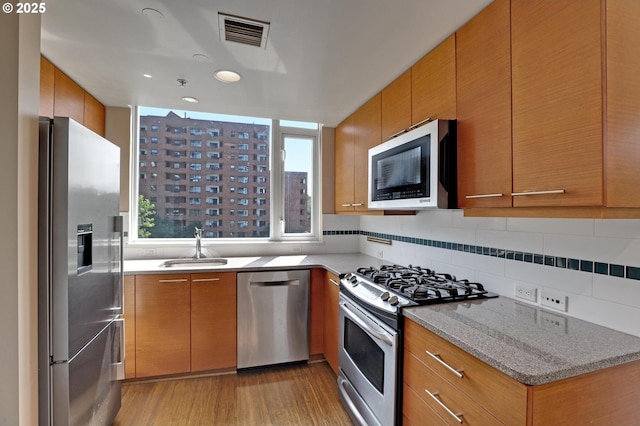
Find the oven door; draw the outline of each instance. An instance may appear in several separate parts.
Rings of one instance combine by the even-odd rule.
[[[366,311],[341,294],[339,301],[339,359],[340,369],[338,379],[340,397],[356,424],[369,425],[395,425],[397,410],[396,402],[398,365],[398,333]]]

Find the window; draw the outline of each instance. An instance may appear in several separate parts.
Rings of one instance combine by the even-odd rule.
[[[144,234],[160,238],[160,229],[164,233],[163,238],[188,238],[192,233],[191,227],[200,225],[206,228],[204,234],[206,238],[219,238],[239,240],[243,238],[268,238],[272,240],[310,240],[319,238],[318,181],[318,126],[312,129],[267,119],[179,111],[142,107],[136,107],[138,125],[133,129],[154,129],[166,132],[156,134],[170,150],[146,149],[151,138],[141,131],[134,139],[137,153],[132,163],[140,180],[134,187],[143,198],[155,197],[154,207],[158,232],[148,228]],[[131,217],[131,235],[141,235],[137,230],[137,207]],[[230,216],[243,219],[235,222],[224,219]],[[285,156],[271,154],[286,150]],[[212,226],[204,224],[207,216]],[[159,183],[151,189],[149,182]],[[155,174],[147,173],[152,166]],[[150,154],[159,157],[143,157]],[[282,218],[280,223],[273,218]],[[139,241],[132,237],[132,243]]]
[[[157,132],[158,130],[159,129],[157,125],[151,125],[151,131]]]
[[[151,143],[156,144],[158,143],[158,138],[156,137],[151,137]]]

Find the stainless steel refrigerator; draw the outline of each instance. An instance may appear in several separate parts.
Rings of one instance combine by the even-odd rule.
[[[39,347],[39,425],[111,425],[121,405],[120,380],[124,378],[124,324],[121,318],[123,303],[122,248],[122,219],[119,214],[119,180],[120,156],[118,147],[69,118],[40,118],[39,197],[39,257],[38,261]]]

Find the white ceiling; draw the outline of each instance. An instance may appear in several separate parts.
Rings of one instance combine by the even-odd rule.
[[[490,0],[161,0],[57,0],[47,5],[47,11],[42,16],[42,54],[107,106],[141,105],[263,117],[318,122],[334,126],[413,64],[487,5]],[[218,11],[269,22],[271,26],[266,49],[220,41],[218,27]],[[223,68],[235,70],[243,76],[242,80],[234,84],[221,83],[213,77],[213,71]],[[165,14],[163,19],[142,14],[142,8],[153,8]],[[186,95],[197,97],[201,103],[189,104],[180,99]],[[196,54],[205,54],[210,61],[204,62],[193,59]],[[187,79],[186,88],[178,87],[177,78]],[[151,73],[151,80],[142,76]]]

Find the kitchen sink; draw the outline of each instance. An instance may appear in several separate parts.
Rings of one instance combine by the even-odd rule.
[[[173,267],[198,266],[222,266],[228,263],[227,259],[223,258],[183,258],[181,259],[173,259],[162,262],[159,266],[168,268]]]

